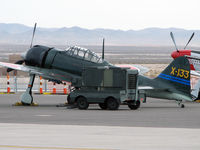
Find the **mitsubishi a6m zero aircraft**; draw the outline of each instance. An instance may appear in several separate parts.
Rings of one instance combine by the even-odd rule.
[[[32,92],[31,92],[34,81],[36,75],[42,76],[43,78],[54,82],[61,83],[64,81],[71,82],[73,86],[77,89],[82,88],[77,86],[77,83],[81,77],[82,72],[85,67],[97,67],[102,66],[113,67],[117,67],[104,60],[104,41],[103,43],[103,48],[102,57],[87,49],[74,46],[69,48],[65,50],[61,50],[51,47],[44,46],[40,45],[31,46],[30,48],[22,58],[24,59],[18,61],[14,64],[10,63],[0,62],[1,66],[9,68],[8,71],[17,70],[27,72],[30,74],[30,80],[27,88],[25,93],[20,97],[22,104],[27,105],[31,105],[33,102]],[[190,91],[190,65],[188,60],[184,57],[179,57],[172,62],[159,76],[154,79],[151,79],[140,74],[138,78],[139,89],[145,90],[146,97],[150,97],[159,98],[163,99],[176,100],[181,107],[184,107],[181,100],[189,101],[193,101],[192,97],[197,95],[192,95]],[[135,105],[136,109],[141,105],[135,102],[132,104]],[[104,105],[109,105],[107,100]],[[33,36],[34,36],[36,25],[35,26]],[[25,63],[25,65],[21,64]]]

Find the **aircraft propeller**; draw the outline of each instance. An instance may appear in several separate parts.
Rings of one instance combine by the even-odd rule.
[[[177,51],[178,53],[179,51],[176,44],[173,33],[171,32],[170,31],[170,35],[174,44]]]
[[[23,53],[21,56],[23,59],[16,61],[15,64],[20,64],[20,65],[24,63],[25,61],[25,55],[27,54]],[[36,29],[37,23],[35,23],[34,27],[31,41],[30,48],[32,48],[32,45],[35,33]],[[10,72],[14,70],[15,69],[11,69],[9,68],[8,67],[7,72]]]
[[[172,32],[170,32],[170,35],[175,46],[177,52],[179,52],[178,48],[176,44],[174,36]],[[188,41],[184,48],[184,51],[192,39],[195,33],[193,32]]]
[[[193,32],[190,38],[184,48],[184,51],[192,39],[195,33]]]
[[[33,31],[31,43],[30,48],[32,48],[32,45],[35,33],[36,29],[37,23],[35,23]]]

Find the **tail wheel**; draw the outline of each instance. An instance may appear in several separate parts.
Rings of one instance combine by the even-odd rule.
[[[186,106],[183,104],[181,104],[180,107],[183,108]]]
[[[140,106],[140,101],[138,99],[135,103],[133,102],[128,103],[128,107],[132,110],[135,110],[139,108]]]
[[[119,108],[119,104],[118,101],[114,98],[109,98],[106,103],[107,104],[107,108],[110,110],[117,110]]]
[[[105,103],[99,103],[99,107],[103,110],[106,110],[107,108],[107,104]]]
[[[88,108],[89,107],[89,103],[88,103],[86,98],[84,97],[79,97],[77,100],[77,106],[79,109],[84,110]]]

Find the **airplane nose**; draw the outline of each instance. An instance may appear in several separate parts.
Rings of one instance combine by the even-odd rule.
[[[179,56],[179,52],[175,51],[174,50],[171,54],[171,57],[175,59],[176,58]]]

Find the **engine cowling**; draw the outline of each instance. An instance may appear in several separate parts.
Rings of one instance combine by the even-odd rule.
[[[51,48],[46,46],[36,45],[34,46],[28,50],[27,54],[26,52],[25,60],[25,64],[31,66],[43,67],[45,62],[45,59],[47,55],[49,50],[53,48]]]

